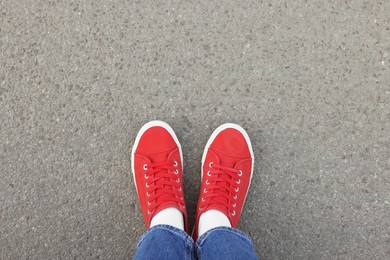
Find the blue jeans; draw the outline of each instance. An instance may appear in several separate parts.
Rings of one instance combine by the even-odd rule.
[[[194,253],[195,249],[198,259],[257,259],[256,253],[249,237],[245,234],[237,229],[226,227],[218,227],[208,231],[199,237],[195,246],[193,239],[184,231],[168,225],[157,225],[148,230],[140,239],[137,250],[133,259],[156,259],[160,260],[167,259],[171,260],[180,259],[194,259]]]

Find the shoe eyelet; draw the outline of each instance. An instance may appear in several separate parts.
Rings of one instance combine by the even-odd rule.
[[[203,202],[206,200],[202,197],[201,200]]]
[[[152,204],[148,201],[147,203],[149,207],[151,205]]]
[[[210,162],[209,165],[210,168],[212,168],[213,162]]]
[[[235,187],[235,192],[238,192],[239,190],[238,186],[236,189]]]
[[[234,197],[233,195],[234,200],[237,200],[237,195],[235,195]]]
[[[207,194],[207,189],[206,188],[203,190],[205,194],[206,192]]]
[[[182,190],[181,186],[178,190],[178,191],[182,191]]]
[[[176,175],[180,172],[176,169],[174,172]]]
[[[147,198],[148,197],[151,195],[148,191],[146,194]]]
[[[148,213],[149,216],[152,212],[151,213],[149,210],[147,211]]]
[[[242,176],[243,173],[241,169],[238,174],[238,176]]]
[[[237,181],[235,182],[238,184],[240,184],[240,179]]]
[[[144,175],[145,179],[148,179],[150,177],[146,175],[146,174]]]
[[[209,170],[207,173],[207,176],[211,177],[209,176],[211,176],[211,172]]]
[[[149,186],[148,183],[145,183],[146,188],[150,187]]]
[[[233,216],[235,216],[236,213],[234,209],[233,212],[230,214]]]
[[[203,208],[199,207],[199,209],[201,212]]]
[[[176,181],[178,184],[180,182],[180,178],[179,177]]]
[[[206,185],[209,185],[210,184],[209,180],[206,180]]]
[[[148,164],[144,164],[143,167],[144,170],[148,170],[147,165]]]
[[[231,205],[235,208],[236,207],[236,203],[234,203]]]
[[[176,167],[178,165],[177,161],[174,161],[174,166]]]

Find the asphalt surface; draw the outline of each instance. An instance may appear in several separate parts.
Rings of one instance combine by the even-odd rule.
[[[145,230],[133,181],[130,177],[130,151],[138,129],[149,120],[158,119],[168,122],[175,130],[183,147],[185,162],[185,190],[191,225],[193,224],[200,179],[200,161],[204,146],[213,130],[222,123],[231,122],[241,124],[250,135],[256,157],[254,176],[239,228],[251,236],[260,259],[390,259],[390,1],[384,1],[123,1],[27,1],[0,0],[0,259],[130,259],[134,253],[138,239]]]

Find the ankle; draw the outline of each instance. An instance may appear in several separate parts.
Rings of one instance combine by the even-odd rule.
[[[177,209],[173,207],[169,207],[159,212],[153,217],[151,221],[150,228],[154,226],[163,224],[173,226],[180,229],[184,230],[184,218],[182,212],[181,212]]]
[[[200,236],[209,230],[210,230],[217,227],[224,226],[231,227],[231,225],[230,221],[226,215],[220,211],[211,209],[205,212],[200,215],[198,233],[198,237]]]

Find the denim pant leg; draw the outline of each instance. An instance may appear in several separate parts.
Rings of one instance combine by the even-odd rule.
[[[193,240],[187,233],[180,229],[167,225],[156,225],[148,230],[141,238],[138,244],[134,259],[155,259],[162,260],[167,259],[171,260],[180,259],[185,259],[185,260],[194,258],[194,244]]]
[[[212,260],[221,259],[243,259],[247,260],[254,259],[258,259],[252,243],[250,238],[246,234],[242,232],[237,229],[229,227],[218,227],[208,231],[198,238],[196,244],[196,248],[198,259],[201,260],[214,259]]]

